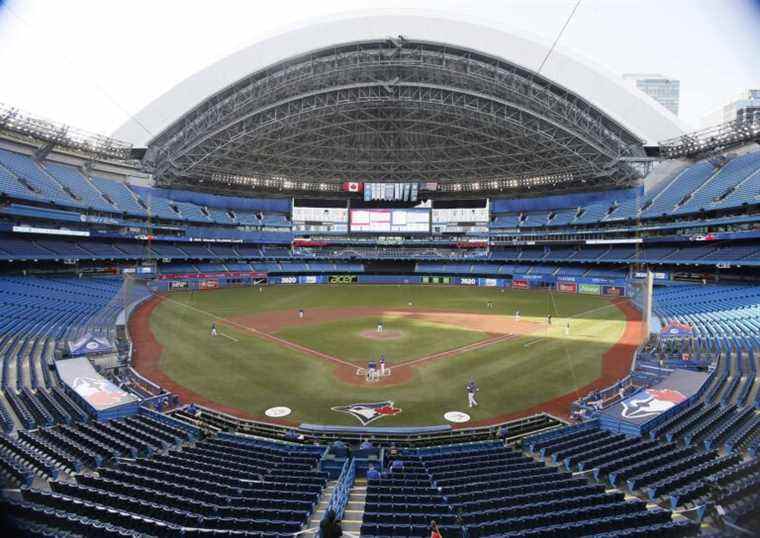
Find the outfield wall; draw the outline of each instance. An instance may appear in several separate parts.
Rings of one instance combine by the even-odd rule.
[[[382,274],[321,274],[269,275],[265,273],[205,273],[201,274],[163,275],[160,279],[153,282],[152,286],[157,292],[198,291],[230,287],[248,287],[262,285],[351,285],[355,284],[378,285],[445,285],[524,289],[549,289],[564,293],[582,294],[612,297],[626,297],[628,288],[626,279],[609,279],[593,277],[555,277],[551,275],[513,275],[512,278],[504,277],[408,274],[404,275]]]

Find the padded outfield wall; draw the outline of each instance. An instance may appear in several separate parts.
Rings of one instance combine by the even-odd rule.
[[[293,274],[275,275],[259,272],[231,272],[227,273],[198,273],[164,274],[150,284],[151,288],[159,292],[186,291],[196,291],[232,287],[248,287],[262,285],[296,285],[323,284],[340,285],[363,284],[414,285],[447,285],[525,289],[549,289],[564,293],[574,293],[612,297],[626,297],[628,288],[626,279],[609,279],[594,277],[555,277],[551,275],[513,275],[511,279],[505,277],[407,274],[403,275],[383,274]]]

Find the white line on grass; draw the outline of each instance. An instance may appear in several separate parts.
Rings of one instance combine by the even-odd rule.
[[[597,311],[602,310],[609,308],[616,307],[616,305],[611,303],[606,305],[588,310],[568,316],[567,319],[577,318],[583,316],[583,315],[592,313]]]
[[[543,338],[538,338],[536,339],[531,341],[524,344],[524,347],[528,347],[543,340]]]
[[[236,343],[240,341],[238,339],[223,333],[219,332],[219,335],[229,339]]]
[[[276,342],[280,344],[302,352],[318,356],[351,367],[355,367],[356,365],[338,358],[281,338],[271,334],[249,327],[228,319],[222,318],[212,313],[166,297],[165,300],[193,310],[201,314],[211,318],[218,319],[227,324],[256,335],[267,340]]]

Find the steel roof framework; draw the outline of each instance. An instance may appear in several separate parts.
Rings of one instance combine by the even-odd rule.
[[[481,53],[440,44],[399,40],[385,40],[349,44],[312,52],[256,72],[205,100],[151,141],[148,156],[160,183],[185,182],[223,174],[329,182],[349,180],[368,181],[404,181],[413,180],[446,182],[520,178],[514,184],[519,187],[531,177],[556,174],[568,183],[583,181],[587,188],[624,184],[638,177],[636,170],[623,161],[644,156],[641,141],[590,103],[533,72]]]

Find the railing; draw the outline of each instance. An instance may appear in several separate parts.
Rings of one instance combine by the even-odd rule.
[[[338,479],[336,487],[327,506],[327,511],[333,510],[336,515],[336,520],[342,520],[348,502],[350,491],[354,483],[356,475],[356,469],[355,460],[352,459],[345,462]]]

